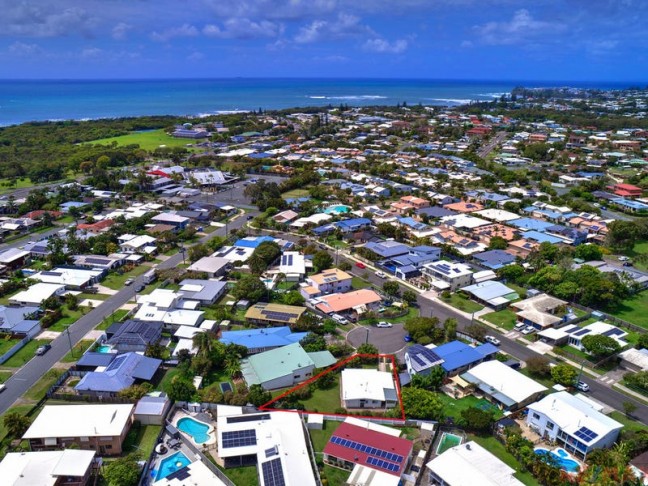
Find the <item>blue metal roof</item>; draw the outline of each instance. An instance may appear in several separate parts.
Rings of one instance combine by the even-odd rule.
[[[497,269],[514,262],[516,258],[513,255],[502,250],[491,250],[472,255],[474,258],[478,260],[484,265],[489,268],[493,269]]]
[[[394,241],[386,241],[382,242],[368,242],[365,247],[380,256],[384,258],[388,258],[408,253],[410,250],[410,246]]]
[[[256,248],[264,242],[271,242],[275,241],[275,238],[268,236],[261,236],[257,237],[250,237],[239,240],[235,242],[234,246],[248,248]]]
[[[523,234],[523,238],[533,240],[539,243],[548,242],[554,244],[563,242],[563,240],[557,237],[553,236],[537,231],[528,231]]]
[[[103,372],[90,372],[81,378],[80,382],[75,386],[75,390],[82,391],[111,392],[117,392],[133,384],[135,379],[150,380],[162,363],[162,360],[146,357],[136,353],[131,352],[119,355],[108,354],[113,359]]]
[[[508,222],[508,224],[524,230],[533,230],[540,231],[554,225],[555,224],[532,218],[521,218]]]
[[[465,366],[482,361],[487,354],[492,354],[490,348],[483,348],[485,345],[474,348],[460,341],[453,341],[437,347],[433,350],[435,354],[444,360],[442,366],[446,372],[451,372]],[[494,350],[497,353],[497,348],[489,344]],[[477,350],[482,347],[480,351]]]
[[[283,326],[279,327],[255,329],[247,329],[239,331],[226,331],[222,332],[221,342],[224,344],[236,344],[244,346],[250,349],[254,349],[268,347],[278,347],[296,343],[300,341],[308,334],[306,332],[292,333],[289,326]]]

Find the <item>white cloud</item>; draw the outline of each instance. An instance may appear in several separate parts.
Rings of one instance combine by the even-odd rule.
[[[133,26],[124,22],[120,22],[112,28],[112,35],[113,39],[118,40],[122,40],[126,39],[128,31],[133,28]]]
[[[534,19],[528,10],[522,9],[515,12],[511,20],[504,22],[490,22],[483,25],[474,27],[474,29],[480,36],[482,42],[492,45],[509,45],[521,43],[532,38],[537,38],[543,36],[548,36],[565,30],[566,25],[558,21],[546,21]]]
[[[363,49],[367,51],[378,53],[393,54],[398,54],[403,52],[407,49],[408,45],[407,40],[401,39],[395,41],[391,43],[386,40],[378,38],[367,40],[363,45]]]
[[[232,18],[225,21],[222,27],[214,24],[208,24],[201,30],[205,36],[227,39],[250,39],[264,37],[276,37],[283,32],[283,25],[265,20],[257,22],[244,18]]]
[[[12,55],[23,57],[27,57],[32,56],[38,54],[42,52],[41,48],[36,44],[29,44],[17,41],[8,46],[8,52]]]
[[[173,38],[180,37],[194,37],[199,35],[199,30],[193,25],[186,23],[181,26],[167,29],[159,33],[155,31],[150,35],[151,39],[158,42],[165,42]]]
[[[1,5],[2,16],[0,17],[1,35],[36,37],[50,37],[63,36],[78,33],[87,37],[92,35],[97,19],[89,14],[85,9],[74,6],[68,8],[23,1]]]
[[[203,60],[205,57],[203,53],[199,52],[195,51],[197,52],[192,52],[187,58],[188,61],[195,62]]]
[[[98,59],[103,56],[104,52],[102,49],[96,48],[86,48],[81,51],[81,57],[84,59]]]
[[[301,28],[295,37],[295,41],[302,44],[325,41],[337,40],[356,36],[369,35],[375,35],[375,32],[368,26],[361,23],[359,17],[344,13],[339,13],[337,17],[334,21],[322,20],[315,20],[307,26]]]
[[[225,18],[260,18],[279,21],[286,20],[298,20],[333,13],[338,6],[338,0],[242,0],[234,1],[212,0],[203,0],[204,4],[218,17]]]

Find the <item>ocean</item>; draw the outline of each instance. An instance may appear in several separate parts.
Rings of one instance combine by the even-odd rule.
[[[511,91],[515,86],[566,86],[611,89],[628,87],[622,84],[504,81],[401,80],[395,79],[265,79],[232,78],[228,79],[156,80],[0,80],[0,127],[30,121],[109,118],[149,115],[179,115],[198,116],[238,110],[278,109],[311,106],[340,106],[395,105],[399,103],[454,106],[475,101],[491,100]]]

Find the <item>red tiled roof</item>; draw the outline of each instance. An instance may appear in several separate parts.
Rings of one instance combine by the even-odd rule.
[[[398,463],[395,461],[373,455],[348,447],[333,443],[330,439],[324,449],[323,453],[349,462],[354,463],[400,477],[404,471],[412,451],[412,442],[408,440],[387,435],[383,433],[358,426],[343,421],[331,436],[357,442],[367,446],[402,456],[404,461]],[[395,471],[379,468],[368,463],[367,460],[369,456],[394,464],[401,466]]]
[[[98,231],[111,226],[115,223],[113,219],[106,219],[93,223],[89,224],[85,223],[79,224],[77,225],[77,229],[83,230],[87,230]]]

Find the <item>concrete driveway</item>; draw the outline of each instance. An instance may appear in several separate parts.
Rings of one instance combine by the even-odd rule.
[[[359,326],[351,330],[347,335],[347,339],[350,344],[356,348],[367,342],[374,345],[381,354],[394,354],[406,345],[403,338],[407,334],[403,327],[403,324],[394,324],[392,328],[378,328],[374,326]]]

